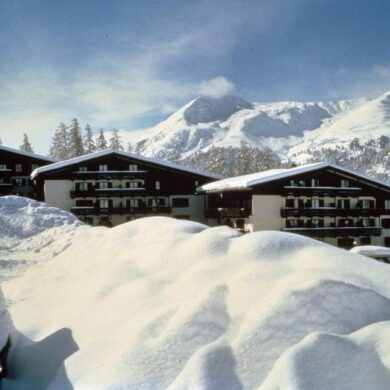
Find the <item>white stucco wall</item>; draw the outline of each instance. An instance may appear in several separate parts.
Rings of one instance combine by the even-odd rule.
[[[252,226],[253,231],[268,230],[280,230],[284,227],[283,224],[283,220],[281,217],[282,197],[278,195],[253,195],[252,200],[252,215],[248,221]]]
[[[46,202],[53,206],[60,208],[64,210],[69,211],[73,205],[73,201],[70,197],[70,192],[73,188],[72,187],[72,181],[68,180],[49,180],[44,182],[44,192],[45,202]]]

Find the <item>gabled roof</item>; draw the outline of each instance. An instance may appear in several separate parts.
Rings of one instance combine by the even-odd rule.
[[[116,155],[129,158],[143,162],[161,166],[184,172],[196,174],[202,176],[208,177],[214,179],[221,179],[223,176],[209,172],[186,167],[170,162],[157,159],[144,157],[139,155],[121,151],[108,149],[101,151],[62,161],[52,164],[37,168],[32,172],[31,177],[34,178],[43,173],[50,172],[55,170],[64,168],[84,162],[96,159],[102,157],[110,155]]]
[[[200,186],[197,190],[200,192],[215,192],[227,190],[234,190],[247,189],[257,185],[306,173],[325,168],[330,168],[361,179],[366,181],[372,184],[376,184],[382,187],[385,187],[390,190],[389,184],[336,165],[324,162],[319,162],[286,169],[274,169],[236,177],[228,178],[217,181]]]
[[[9,147],[1,145],[0,146],[0,152],[3,151],[10,152],[16,154],[17,154],[28,157],[44,160],[50,162],[56,162],[57,160],[52,158],[34,153],[28,152],[18,149],[16,149]]]

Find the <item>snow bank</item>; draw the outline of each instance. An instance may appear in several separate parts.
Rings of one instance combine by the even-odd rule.
[[[10,355],[10,378],[4,382],[4,389],[33,388],[118,389],[274,389],[279,388],[388,389],[390,367],[389,326],[390,316],[390,268],[385,264],[296,235],[278,232],[259,232],[243,235],[227,227],[208,228],[201,224],[158,217],[137,220],[110,229],[102,228],[78,229],[65,249],[61,240],[50,244],[51,252],[58,246],[62,248],[55,261],[43,262],[33,267],[23,276],[6,283],[3,290],[12,303],[10,309],[18,333]]]
[[[13,245],[16,241],[30,237],[51,228],[66,225],[78,226],[83,224],[73,214],[34,200],[16,196],[5,196],[0,198],[0,247]]]
[[[0,289],[0,351],[3,349],[6,343],[11,331],[11,323],[12,325],[11,319],[9,313],[6,308],[5,301],[1,288]]]
[[[351,249],[351,252],[357,253],[363,255],[371,257],[390,257],[390,248],[386,247],[371,245],[366,245],[364,246],[357,246]]]

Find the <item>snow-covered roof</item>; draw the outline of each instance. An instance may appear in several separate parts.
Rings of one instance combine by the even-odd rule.
[[[9,147],[1,145],[0,146],[0,151],[5,151],[33,158],[40,159],[50,162],[56,162],[57,160],[52,158],[34,153],[30,152],[28,152],[18,149],[16,149]]]
[[[256,185],[301,174],[317,170],[323,168],[332,168],[346,173],[347,174],[357,176],[372,183],[373,182],[390,189],[390,186],[386,183],[335,165],[324,162],[319,162],[286,169],[273,169],[269,170],[246,175],[223,179],[215,182],[209,183],[199,187],[198,190],[202,192],[210,192],[226,190],[236,190],[250,188]]]
[[[40,167],[36,169],[32,172],[31,177],[34,178],[40,174],[52,171],[63,168],[83,162],[106,156],[113,154],[129,158],[143,162],[158,165],[169,168],[181,171],[195,174],[208,177],[215,179],[221,179],[223,176],[209,172],[186,167],[170,162],[157,159],[153,158],[150,158],[127,152],[120,151],[108,149],[105,150],[85,155],[54,163],[46,166]]]

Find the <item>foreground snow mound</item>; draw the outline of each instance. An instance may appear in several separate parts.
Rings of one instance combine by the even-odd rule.
[[[73,214],[51,206],[47,204],[30,199],[16,196],[0,197],[0,247],[4,242],[27,238],[37,234],[50,228],[66,225],[72,225],[77,226],[83,224]]]
[[[3,349],[7,341],[11,331],[11,319],[9,313],[6,308],[5,301],[2,291],[0,286],[0,352]]]
[[[227,227],[208,228],[201,224],[158,217],[137,220],[111,229],[102,228],[78,229],[65,249],[56,255],[55,261],[41,263],[31,268],[24,276],[9,282],[4,286],[5,293],[12,303],[10,309],[17,331],[10,357],[10,378],[4,382],[4,389],[32,388],[119,389],[277,389],[282,388],[387,389],[390,364],[389,330],[390,318],[390,268],[385,264],[296,235],[278,232],[260,232],[244,235]]]

